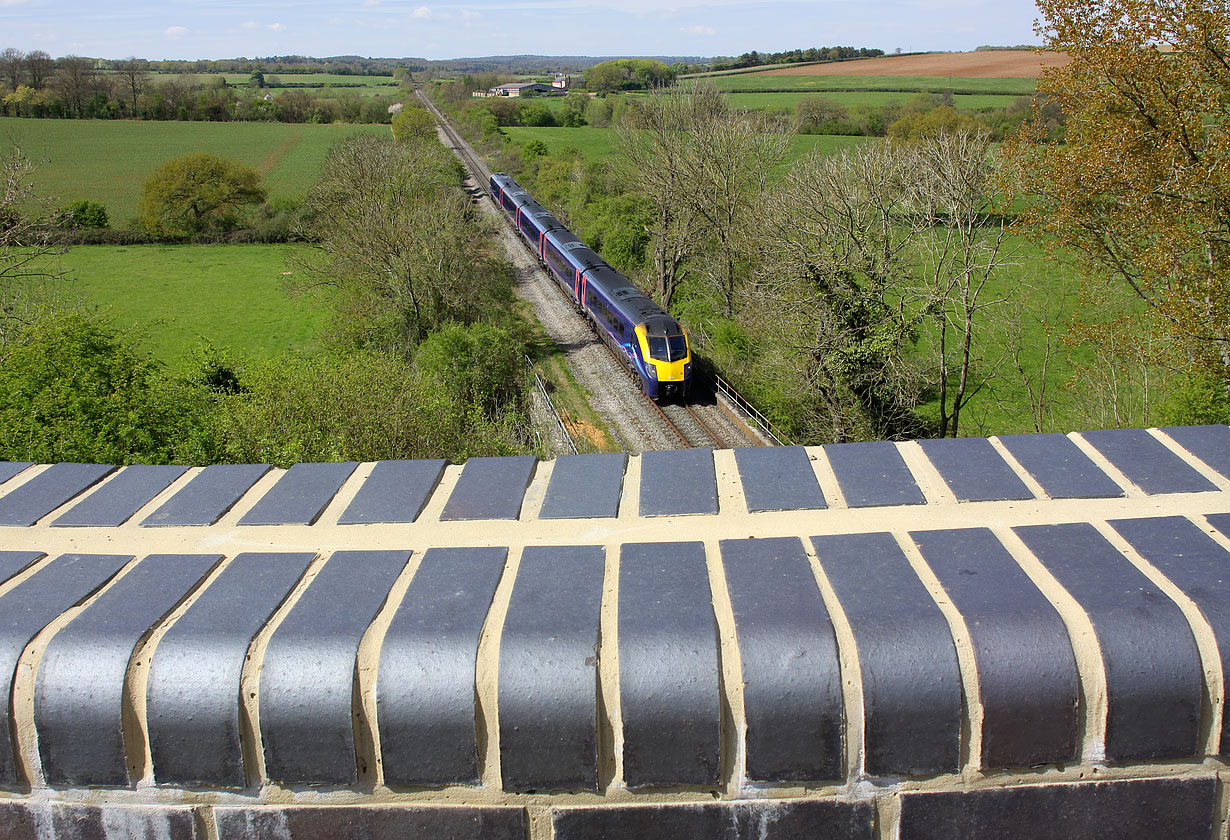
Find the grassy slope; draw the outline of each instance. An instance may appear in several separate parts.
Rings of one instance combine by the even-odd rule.
[[[68,275],[64,290],[70,296],[107,314],[118,328],[141,330],[152,355],[171,365],[181,364],[185,354],[204,341],[250,356],[264,357],[311,347],[325,314],[306,299],[291,299],[281,288],[291,245],[179,245],[175,246],[91,246],[74,248],[56,259]]]
[[[86,197],[106,204],[113,227],[122,227],[137,214],[142,181],[156,166],[170,158],[201,151],[214,153],[255,167],[263,173],[271,196],[302,197],[315,178],[333,141],[358,132],[388,133],[387,125],[313,125],[303,124],[116,121],[0,118],[0,152],[16,138],[32,159],[45,161],[34,177],[39,195],[57,198],[64,203]]]

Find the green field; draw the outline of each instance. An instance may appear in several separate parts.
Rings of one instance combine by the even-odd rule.
[[[982,78],[836,75],[770,75],[752,74],[717,77],[708,80],[716,89],[735,92],[803,92],[848,91],[897,92],[940,92],[951,89],[954,93],[981,94],[1022,95],[1033,93],[1036,83],[1032,78]]]
[[[799,99],[810,96],[822,95],[849,108],[862,105],[877,108],[892,104],[905,102],[917,95],[917,92],[857,91],[827,91],[815,92],[731,93],[731,100],[742,109],[792,110]],[[956,108],[967,110],[987,110],[1007,107],[1017,98],[1018,94],[958,94],[953,97]]]
[[[397,88],[397,81],[391,76],[372,76],[317,73],[311,74],[295,74],[270,72],[265,74],[267,80],[272,78],[279,84],[319,87],[333,86],[345,86],[357,91],[392,92]],[[186,80],[190,83],[203,83],[222,75],[230,86],[246,86],[250,78],[249,74],[239,73],[189,74],[181,73],[154,73],[150,78],[155,82],[175,80]]]
[[[186,353],[206,341],[246,356],[266,357],[311,347],[326,314],[306,299],[289,297],[280,286],[290,268],[286,261],[291,245],[81,246],[54,259],[67,273],[63,289],[67,297],[107,315],[117,329],[135,329],[152,355],[174,367],[182,364]]]
[[[546,145],[550,154],[556,155],[569,148],[577,150],[586,161],[616,156],[615,130],[588,127],[574,128],[550,127],[508,127],[503,129],[514,145],[521,145],[532,140],[540,140]],[[789,161],[815,150],[830,153],[838,149],[868,141],[870,138],[823,135],[793,135],[789,138],[790,148]]]
[[[87,198],[105,203],[113,227],[123,227],[137,214],[142,182],[155,167],[171,158],[197,152],[209,152],[253,166],[263,174],[270,196],[302,198],[315,180],[330,146],[340,138],[362,132],[388,134],[387,125],[325,125],[270,123],[239,123],[67,120],[0,118],[0,151],[6,150],[14,140],[21,143],[30,159],[45,161],[33,177],[39,196],[55,197],[60,204]]]
[[[614,145],[615,136],[614,129],[586,127],[571,128],[553,127],[508,127],[502,129],[515,145],[521,145],[532,140],[540,140],[545,144],[551,154],[556,155],[567,148],[576,149],[587,161],[616,154]]]

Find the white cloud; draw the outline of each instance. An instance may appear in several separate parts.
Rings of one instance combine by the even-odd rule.
[[[173,26],[166,28],[163,32],[164,35],[171,38],[181,38],[189,32],[189,28],[182,26]]]
[[[432,19],[434,15],[431,8],[425,6],[421,6],[414,9],[411,13],[411,18],[426,20]]]
[[[362,6],[366,8],[373,8],[381,6],[381,0],[363,0]]]
[[[246,21],[242,23],[240,28],[244,30],[251,31],[256,30],[260,28],[260,24],[255,21]]]
[[[14,7],[28,4],[30,0],[0,0],[0,7]]]
[[[281,32],[285,31],[287,27],[283,24],[279,23],[274,23],[266,27],[270,30],[274,32]]]
[[[712,36],[718,34],[714,28],[704,25],[693,25],[691,26],[681,27],[680,31],[687,34],[707,36]]]
[[[467,21],[476,20],[481,18],[482,14],[478,12],[466,9],[461,11],[462,18]]]

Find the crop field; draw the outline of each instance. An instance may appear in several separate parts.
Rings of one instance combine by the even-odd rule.
[[[361,132],[388,134],[387,125],[317,125],[305,124],[63,120],[0,118],[0,152],[8,148],[13,141],[20,142],[31,159],[44,161],[33,177],[39,194],[64,203],[79,199],[99,200],[107,206],[112,227],[122,227],[137,214],[142,182],[155,167],[170,158],[197,152],[209,152],[253,166],[263,174],[270,196],[303,197],[316,178],[331,145],[339,139]]]
[[[117,329],[134,329],[152,355],[173,368],[182,366],[189,351],[207,341],[245,356],[266,357],[311,347],[326,314],[309,300],[289,297],[280,286],[290,270],[287,260],[291,245],[209,245],[77,246],[54,260],[67,272],[63,290],[68,297],[107,315]]]
[[[1037,80],[1030,78],[968,78],[953,76],[881,76],[859,75],[785,75],[759,73],[716,77],[707,80],[717,89],[732,92],[827,92],[832,91],[869,92],[939,92],[950,90],[957,94],[980,94],[1025,95],[1034,92]]]

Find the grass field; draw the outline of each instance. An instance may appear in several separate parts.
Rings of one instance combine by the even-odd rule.
[[[717,89],[732,92],[815,92],[838,91],[907,92],[938,92],[949,90],[963,94],[1025,95],[1034,92],[1036,81],[1028,78],[981,78],[913,76],[811,75],[780,75],[753,74],[718,77],[707,80]]]
[[[741,108],[775,110],[792,110],[800,98],[822,95],[849,108],[861,105],[876,107],[907,101],[918,94],[915,92],[852,91],[815,92],[730,93],[732,101]],[[1019,95],[987,94],[962,94],[953,96],[955,105],[958,109],[973,110],[1004,108],[1013,102]]]
[[[161,246],[86,246],[74,248],[55,259],[67,273],[64,290],[68,297],[106,314],[119,329],[136,329],[152,355],[174,368],[182,364],[187,353],[205,341],[246,356],[266,357],[311,347],[326,314],[306,299],[290,298],[281,288],[289,252],[295,245],[216,245]]]
[[[275,79],[277,83],[320,88],[333,85],[342,86],[363,93],[388,93],[396,90],[397,84],[393,76],[370,76],[315,73],[317,74],[290,74],[266,73],[266,79]],[[201,83],[222,75],[230,86],[246,86],[251,75],[242,73],[192,74],[164,73],[156,73],[150,77],[155,83],[173,80],[186,80],[191,83]]]
[[[387,125],[322,125],[300,124],[64,120],[0,118],[0,151],[6,150],[14,140],[21,143],[30,159],[46,161],[33,176],[38,194],[65,203],[82,198],[102,201],[107,207],[112,227],[124,227],[137,213],[142,182],[155,167],[167,159],[196,152],[209,152],[253,166],[263,174],[270,196],[302,197],[315,180],[330,146],[339,139],[360,132],[388,134]]]
[[[579,151],[585,160],[589,161],[616,156],[615,131],[611,129],[601,129],[589,127],[573,128],[549,127],[506,127],[504,131],[517,146],[533,140],[541,140],[547,147],[550,154],[558,154],[569,147]],[[789,138],[790,153],[787,159],[792,160],[812,151],[819,150],[827,153],[866,141],[870,138],[823,135],[793,135]]]

